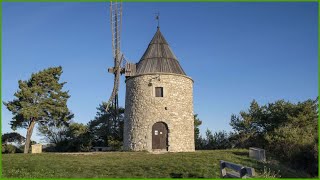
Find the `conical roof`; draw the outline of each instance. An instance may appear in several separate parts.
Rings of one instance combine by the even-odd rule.
[[[154,73],[159,72],[172,73],[186,75],[179,63],[176,56],[174,54],[170,48],[167,42],[160,31],[160,28],[158,28],[154,36],[148,46],[148,47],[140,60],[137,64],[136,74]]]

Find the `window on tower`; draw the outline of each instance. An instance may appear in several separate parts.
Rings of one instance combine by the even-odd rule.
[[[155,87],[155,96],[158,97],[163,97],[163,87]]]

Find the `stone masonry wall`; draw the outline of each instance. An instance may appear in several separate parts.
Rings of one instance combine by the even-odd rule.
[[[126,98],[125,109],[124,132],[124,150],[142,151],[143,150],[152,151],[152,127],[155,122],[163,122],[167,124],[169,133],[168,136],[169,152],[182,152],[193,151],[195,150],[194,139],[194,128],[193,105],[193,81],[188,76],[165,73],[160,74],[148,74],[131,77],[126,80]],[[163,87],[164,97],[155,97],[155,87]]]

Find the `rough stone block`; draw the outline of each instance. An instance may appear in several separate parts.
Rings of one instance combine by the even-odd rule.
[[[42,144],[35,144],[33,145],[32,146],[32,153],[42,153]]]
[[[266,161],[265,150],[260,148],[252,147],[250,147],[249,150],[249,157],[255,159],[259,161],[264,161],[262,162]]]

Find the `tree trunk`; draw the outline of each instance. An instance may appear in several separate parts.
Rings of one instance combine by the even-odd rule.
[[[30,144],[31,142],[31,138],[35,124],[36,124],[36,121],[32,120],[27,130],[26,141],[24,149],[24,153],[28,153],[29,151]]]

